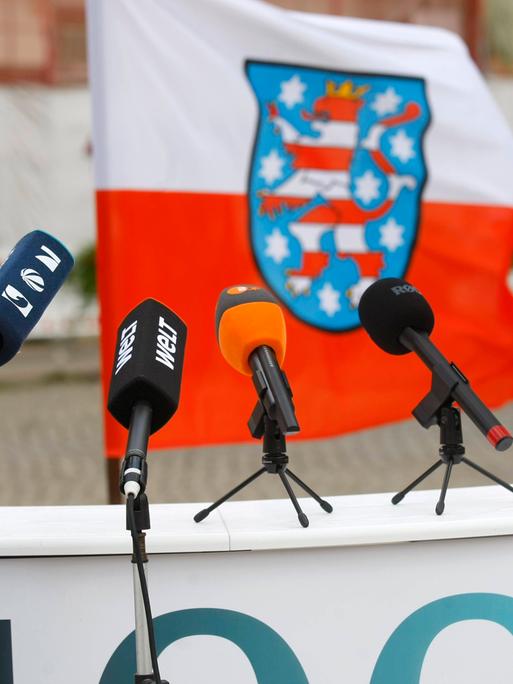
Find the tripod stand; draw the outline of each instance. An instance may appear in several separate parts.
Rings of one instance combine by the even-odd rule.
[[[400,502],[405,496],[409,492],[419,485],[428,476],[444,464],[446,465],[440,496],[435,508],[436,515],[440,515],[444,512],[446,495],[452,471],[453,466],[460,463],[464,463],[488,478],[512,492],[513,487],[492,473],[465,457],[465,448],[463,444],[463,439],[461,417],[461,411],[452,405],[453,401],[449,401],[435,412],[434,420],[440,429],[440,437],[439,460],[429,468],[405,488],[392,497],[391,501],[394,505]]]
[[[287,467],[289,459],[286,450],[286,439],[277,422],[269,417],[260,404],[257,404],[249,421],[250,430],[252,435],[257,438],[263,437],[263,446],[262,467],[253,474],[211,505],[195,515],[194,520],[199,522],[206,518],[211,512],[251,483],[265,473],[275,474],[279,476],[292,503],[297,513],[300,524],[304,527],[308,527],[309,523],[308,518],[301,508],[288,478],[292,480],[312,497],[328,514],[334,510],[330,503],[323,499]]]

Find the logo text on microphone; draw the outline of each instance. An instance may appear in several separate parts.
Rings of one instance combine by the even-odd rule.
[[[28,317],[33,308],[33,304],[16,288],[9,283],[0,295],[15,306],[25,319]],[[42,293],[45,289],[45,281],[39,272],[32,268],[27,267],[21,269],[20,273],[21,281],[32,290],[38,293]],[[49,269],[53,274],[61,263],[61,259],[50,248],[43,244],[39,249],[44,254],[39,254],[34,257]],[[9,255],[13,254],[13,249]]]
[[[172,370],[174,370],[177,336],[176,330],[166,323],[163,317],[159,315],[159,325],[157,337],[157,347],[155,360],[165,365]]]
[[[396,296],[407,293],[411,293],[418,292],[418,290],[414,287],[413,286],[408,284],[404,284],[404,285],[393,286],[391,289],[392,291]]]
[[[125,328],[124,328],[121,334],[120,343],[118,351],[118,355],[115,372],[115,376],[121,369],[132,357],[134,349],[135,337],[137,326],[137,320]]]
[[[22,293],[13,286],[8,284],[4,290],[1,296],[14,305],[22,315],[23,317],[27,318],[33,308],[33,306]]]

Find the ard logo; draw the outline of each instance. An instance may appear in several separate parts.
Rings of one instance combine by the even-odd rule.
[[[359,325],[357,305],[365,289],[380,277],[403,277],[409,263],[417,234],[421,196],[427,175],[423,151],[423,136],[431,119],[423,79],[325,70],[298,66],[251,61],[246,64],[246,72],[258,104],[259,117],[250,171],[248,188],[251,241],[256,261],[265,281],[291,312],[303,321],[321,329],[336,331],[351,330]]]

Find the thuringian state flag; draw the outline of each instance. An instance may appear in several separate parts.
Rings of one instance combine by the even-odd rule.
[[[373,345],[359,324],[357,305],[364,290],[379,277],[405,277],[421,289],[436,311],[435,343],[462,367],[484,399],[495,406],[513,396],[513,301],[505,283],[513,252],[513,141],[461,39],[443,30],[288,12],[254,0],[146,0],[89,1],[89,47],[94,109],[94,154],[96,171],[103,372],[107,384],[111,371],[117,326],[131,308],[149,296],[163,301],[186,321],[189,329],[181,405],[173,421],[153,438],[153,447],[248,440],[246,422],[256,398],[250,381],[228,367],[218,351],[214,328],[214,307],[222,288],[237,283],[258,283],[274,291],[287,315],[288,349],[285,366],[293,389],[303,437],[326,436],[404,418],[429,388],[429,375],[417,358],[388,356]],[[126,434],[107,416],[106,446],[109,456],[122,453]]]

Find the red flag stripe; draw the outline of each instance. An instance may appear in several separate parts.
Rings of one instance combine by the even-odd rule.
[[[256,400],[251,382],[228,367],[217,348],[213,314],[220,289],[241,281],[265,285],[250,247],[248,204],[246,195],[145,191],[99,191],[97,195],[99,240],[98,263],[101,309],[104,391],[108,390],[118,324],[130,309],[146,297],[158,297],[185,320],[189,329],[180,406],[170,423],[150,438],[152,448],[251,440],[246,423]],[[429,300],[438,318],[433,339],[448,357],[455,357],[484,401],[493,407],[510,398],[513,379],[513,301],[505,282],[513,251],[513,208],[423,202],[417,241],[406,277],[417,285]],[[299,320],[286,312],[288,346],[285,368],[293,387],[301,429],[300,438],[319,438],[407,417],[429,379],[425,368],[412,354],[399,359],[383,353],[360,328],[343,334],[328,334]],[[126,431],[106,414],[106,445],[109,456],[121,455],[126,445]],[[447,269],[460,273],[461,285],[448,289]],[[369,401],[387,389],[387,402]],[[493,338],[493,353],[481,353]],[[231,419],[225,419],[228,405]],[[312,391],[322,383],[322,391]]]

